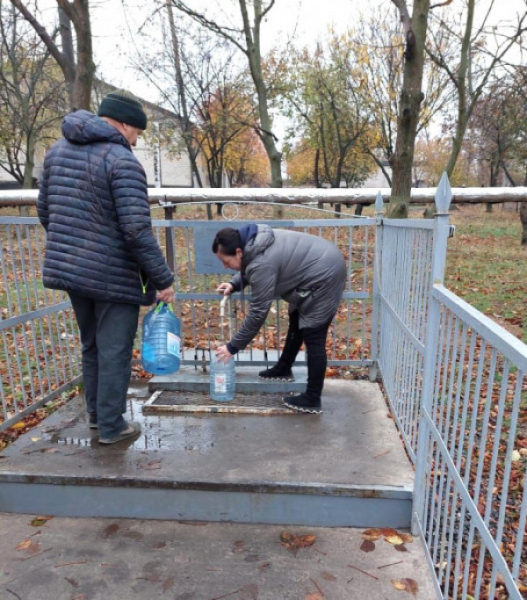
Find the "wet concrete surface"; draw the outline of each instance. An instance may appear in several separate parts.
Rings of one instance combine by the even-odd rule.
[[[127,419],[141,422],[142,432],[138,438],[107,446],[99,445],[97,432],[88,428],[83,399],[74,399],[3,451],[0,460],[0,478],[10,474],[23,474],[28,477],[63,476],[140,478],[146,480],[238,483],[251,482],[267,482],[323,485],[327,484],[396,486],[408,489],[413,483],[413,472],[378,385],[365,381],[328,380],[324,390],[322,415],[295,414],[266,416],[256,415],[194,414],[143,414],[142,407],[151,394],[147,386],[132,382],[129,392]]]
[[[214,600],[385,600],[412,598],[430,600],[436,598],[432,577],[428,569],[422,545],[418,539],[405,543],[405,552],[399,551],[382,536],[371,544],[367,553],[362,548],[362,530],[345,528],[310,528],[145,520],[86,518],[53,518],[38,526],[31,526],[32,516],[0,513],[0,600],[142,600],[146,599]],[[313,545],[304,548],[292,545],[290,550],[280,542],[284,531],[293,535],[316,536]],[[413,591],[398,591],[395,586],[403,583]]]

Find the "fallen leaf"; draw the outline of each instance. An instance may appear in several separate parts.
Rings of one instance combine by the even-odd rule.
[[[360,546],[360,550],[364,552],[370,552],[375,550],[375,543],[372,541],[368,540],[364,540]]]
[[[333,581],[337,580],[337,577],[330,573],[325,571],[324,571],[320,573],[320,576],[324,579],[329,581]]]
[[[416,581],[412,579],[408,578],[401,579],[392,579],[391,582],[396,589],[401,591],[405,591],[414,595],[418,592],[418,585]]]
[[[103,530],[102,535],[105,539],[116,534],[119,529],[119,525],[118,525],[114,523],[108,526]]]
[[[391,544],[396,545],[400,545],[404,543],[400,536],[398,535],[387,535],[384,540]]]
[[[379,529],[366,529],[362,534],[362,538],[365,540],[371,541],[375,541],[379,539],[382,535],[382,531]]]
[[[318,592],[308,593],[304,598],[304,600],[324,600],[324,596]]]
[[[31,555],[37,554],[41,550],[41,546],[40,542],[32,542],[28,548],[27,547],[27,552]]]
[[[295,553],[301,548],[305,548],[311,546],[315,543],[316,539],[316,535],[298,535],[292,534],[288,532],[282,532],[280,536],[281,543],[291,552]]]
[[[159,460],[153,460],[146,464],[140,464],[139,467],[141,469],[148,470],[152,470],[161,469],[161,461]]]
[[[31,441],[34,442],[40,441],[42,439],[39,437],[31,437]]]
[[[411,534],[405,533],[398,533],[399,537],[403,540],[404,543],[412,543],[414,540],[413,536]]]
[[[408,551],[404,544],[397,544],[399,545],[394,545],[394,549],[401,552],[406,552]]]
[[[17,545],[16,550],[20,551],[21,550],[25,550],[29,548],[32,542],[30,539],[27,539]]]
[[[398,535],[398,531],[392,528],[384,528],[380,530],[383,536],[386,537],[394,535]]]
[[[286,531],[285,531],[280,534],[280,538],[281,542],[285,543],[289,543],[293,541],[294,535]]]
[[[13,425],[12,428],[13,429],[17,430],[25,428],[28,425],[24,422],[20,422]]]
[[[162,586],[162,591],[165,592],[166,592],[172,588],[174,584],[174,577],[170,577],[165,580]]]
[[[316,540],[316,536],[314,535],[304,535],[302,536],[296,536],[295,540],[295,544],[302,548],[308,547],[313,545],[314,544]]]
[[[30,524],[35,527],[39,527],[45,525],[47,521],[52,519],[54,517],[50,516],[37,516],[32,520]]]

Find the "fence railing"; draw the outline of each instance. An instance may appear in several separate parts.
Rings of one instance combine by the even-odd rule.
[[[0,331],[1,335],[0,354],[0,392],[2,416],[0,431],[10,427],[27,415],[67,390],[80,379],[79,342],[77,328],[67,295],[43,288],[41,277],[45,241],[43,229],[36,218],[0,217]]]
[[[273,226],[303,231],[326,238],[338,246],[347,259],[348,281],[338,313],[330,330],[329,366],[367,367],[373,364],[370,352],[371,326],[371,310],[375,221],[371,218],[326,218],[334,213],[307,206],[285,206],[287,219],[273,220],[273,202],[223,203],[223,219],[207,221],[206,204],[194,203],[189,206],[178,206],[178,220],[158,218],[167,214],[167,206],[152,206],[154,232],[175,274],[176,311],[182,322],[183,348],[183,363],[199,367],[209,362],[211,349],[221,340],[217,284],[230,276],[210,250],[216,231],[225,226],[238,226],[246,222],[268,223]],[[80,344],[77,327],[67,294],[43,288],[42,280],[45,234],[36,217],[0,217],[0,333],[0,394],[1,406],[0,431],[15,424],[28,414],[67,390],[80,380]],[[245,364],[262,365],[275,360],[287,331],[287,306],[277,298],[262,331],[247,351],[239,354],[238,359]],[[244,315],[251,294],[236,294],[231,317],[235,330]]]
[[[423,537],[429,550],[431,566],[435,568],[438,586],[444,598],[522,598],[527,590],[527,550],[525,529],[527,516],[526,463],[519,451],[527,447],[527,346],[439,284],[432,289],[429,311],[429,324],[421,412],[414,507],[415,525]]]
[[[376,274],[374,312],[379,314],[379,329],[374,348],[387,396],[410,457],[416,468],[413,514],[413,530],[421,535],[428,549],[430,566],[435,573],[438,596],[443,598],[520,599],[527,588],[527,551],[525,529],[527,516],[526,463],[520,451],[527,449],[527,346],[442,286],[449,229],[447,213],[451,194],[446,175],[436,193],[437,216],[431,221],[392,221],[381,218],[382,203],[377,203],[378,225],[375,268]]]
[[[211,221],[190,219],[154,220],[153,224],[161,246],[165,247],[168,261],[175,273],[176,313],[181,318],[184,344],[182,359],[183,364],[199,364],[210,359],[209,353],[220,340],[219,298],[216,288],[220,282],[228,280],[231,275],[211,251],[212,242],[218,230],[227,226],[238,227],[251,222],[266,223],[274,227],[305,232],[327,239],[337,246],[345,257],[348,271],[347,283],[337,315],[330,329],[329,367],[367,367],[373,364],[370,353],[372,288],[375,220],[371,218],[344,218],[338,219],[312,218],[312,210],[306,207],[292,209],[303,213],[288,219],[270,219],[268,214],[262,214],[262,204],[231,204],[231,210],[235,210],[236,220],[217,220]],[[245,364],[260,365],[275,360],[287,332],[287,304],[277,298],[260,333],[246,351],[237,354],[237,360]],[[233,294],[232,326],[237,329],[246,312],[250,296],[250,292]],[[201,205],[192,204],[192,211]]]
[[[432,220],[382,220],[382,196],[377,197],[377,219],[312,219],[301,208],[291,207],[291,219],[274,222],[261,202],[257,210],[244,201],[230,205],[232,225],[250,220],[303,230],[332,239],[347,258],[349,282],[335,326],[329,364],[378,367],[392,411],[416,471],[413,528],[425,540],[431,569],[435,572],[438,595],[445,598],[520,599],[527,589],[527,563],[525,531],[527,523],[526,465],[527,443],[527,347],[442,286],[449,226],[447,212],[452,193],[445,177],[436,192],[437,216]],[[0,309],[0,393],[3,415],[1,431],[62,391],[80,376],[78,334],[67,295],[44,289],[40,281],[45,238],[36,218],[0,217]],[[201,207],[193,202],[190,208],[178,205],[178,220],[158,218],[156,210],[166,215],[166,207],[153,208],[155,231],[176,273],[176,289],[186,345],[186,361],[194,364],[206,359],[207,348],[220,338],[214,311],[220,309],[214,289],[223,276],[210,264],[213,233],[228,222],[195,219]],[[285,333],[284,309],[278,301],[256,346],[263,351],[278,346]],[[247,298],[240,298],[233,320],[241,319]],[[372,242],[374,224],[376,228],[375,254]],[[247,361],[261,361],[249,352]]]

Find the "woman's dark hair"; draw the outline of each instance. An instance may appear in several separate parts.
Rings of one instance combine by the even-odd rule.
[[[230,227],[228,227],[220,230],[216,235],[213,242],[212,249],[213,253],[216,254],[220,248],[223,254],[231,256],[236,255],[236,249],[242,247],[242,241],[238,230]]]

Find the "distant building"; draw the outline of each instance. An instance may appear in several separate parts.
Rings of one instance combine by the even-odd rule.
[[[144,106],[149,120],[147,134],[138,138],[137,146],[132,151],[144,167],[149,187],[193,187],[192,174],[189,156],[181,143],[180,135],[181,129],[181,117],[175,113],[150,102],[140,99]],[[173,132],[171,142],[174,147],[180,142],[181,152],[171,152],[158,141],[153,141],[149,134],[151,130],[162,130],[169,125]],[[97,79],[94,83],[93,98],[93,105],[98,106],[104,95],[119,88]],[[37,182],[41,174],[46,148],[40,143],[35,151],[35,161],[34,176]],[[21,187],[16,180],[2,169],[0,169],[0,189],[17,189]],[[208,179],[206,174],[203,170],[200,174],[203,185],[208,186]]]

